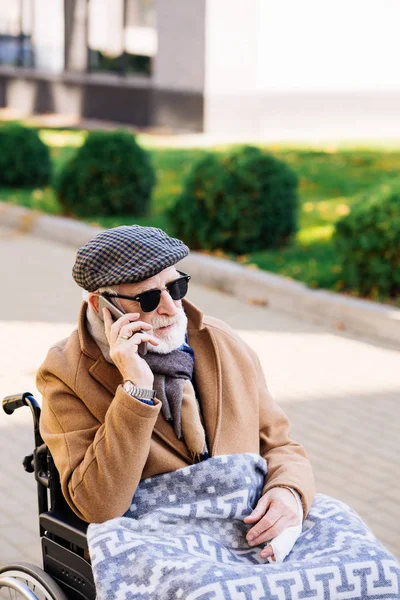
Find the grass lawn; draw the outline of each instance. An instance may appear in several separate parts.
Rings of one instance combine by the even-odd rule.
[[[293,245],[283,250],[258,252],[237,258],[238,262],[281,274],[285,276],[303,281],[311,287],[318,287],[341,290],[340,268],[331,241],[335,221],[348,212],[360,193],[373,186],[378,185],[399,177],[400,171],[400,150],[375,148],[339,148],[331,147],[316,149],[275,145],[264,148],[289,164],[299,174],[300,212],[300,228]],[[138,136],[138,141],[148,148],[157,174],[158,182],[154,194],[150,217],[94,218],[88,221],[107,227],[135,223],[157,226],[168,230],[168,224],[164,216],[165,209],[174,203],[180,191],[183,178],[192,165],[205,151],[201,149],[183,149],[161,148],[148,142],[150,138]],[[53,214],[60,213],[60,207],[52,188],[28,189],[0,189],[0,199]],[[41,130],[41,136],[50,147],[56,170],[71,157],[84,138],[85,132]]]

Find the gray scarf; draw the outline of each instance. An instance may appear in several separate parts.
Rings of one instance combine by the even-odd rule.
[[[165,419],[173,424],[178,439],[182,440],[182,426],[181,421],[182,403],[184,380],[191,380],[193,373],[193,360],[189,354],[180,350],[175,350],[167,354],[160,354],[152,352],[148,352],[144,357],[154,376],[154,387],[157,397],[162,401],[162,412]]]

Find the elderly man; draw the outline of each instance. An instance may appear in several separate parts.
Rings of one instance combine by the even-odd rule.
[[[174,266],[188,254],[188,248],[159,229],[134,225],[105,230],[79,249],[73,271],[74,280],[87,292],[87,300],[82,306],[77,329],[66,339],[53,346],[38,373],[37,386],[43,396],[41,433],[52,454],[60,476],[63,494],[73,511],[85,521],[99,523],[122,515],[128,510],[140,480],[174,471],[212,457],[254,452],[266,459],[268,470],[261,497],[253,511],[245,520],[250,526],[247,536],[248,545],[255,546],[274,538],[306,516],[314,496],[314,484],[311,466],[302,447],[290,439],[288,419],[269,394],[257,356],[225,323],[207,316],[185,299],[190,277]],[[116,320],[108,308],[100,308],[102,298],[121,311]],[[267,545],[260,556],[271,559],[273,548]],[[139,352],[147,344],[147,355]]]

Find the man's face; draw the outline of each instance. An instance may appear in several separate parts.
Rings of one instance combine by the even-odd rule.
[[[168,291],[164,289],[168,283],[180,277],[180,275],[173,265],[152,277],[138,283],[127,283],[119,285],[119,293],[124,295],[135,296],[148,290],[159,289],[163,290],[160,297],[160,303],[154,311],[150,312],[142,312],[139,302],[120,298],[119,302],[125,312],[136,312],[140,313],[139,319],[153,326],[153,335],[160,341],[159,346],[149,346],[149,350],[160,353],[167,353],[181,346],[184,341],[187,323],[187,319],[183,309],[181,300],[176,301],[172,299]]]

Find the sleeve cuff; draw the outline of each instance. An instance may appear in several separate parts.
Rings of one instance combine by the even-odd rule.
[[[154,406],[154,402],[153,401],[148,399],[135,397],[135,399],[141,402],[150,406]]]
[[[117,404],[134,413],[139,417],[152,419],[157,416],[162,405],[161,401],[155,398],[150,405],[130,395],[119,385],[115,397],[116,401],[118,398]],[[115,402],[111,402],[111,407],[115,406]]]

